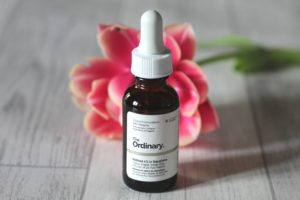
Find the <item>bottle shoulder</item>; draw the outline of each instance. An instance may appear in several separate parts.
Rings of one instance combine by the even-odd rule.
[[[131,85],[125,92],[123,99],[123,107],[128,110],[133,110],[137,112],[147,111],[148,112],[161,112],[174,110],[179,107],[179,100],[178,96],[176,92],[173,88],[168,85],[164,85],[160,87],[156,88],[141,88],[135,86],[135,85]]]

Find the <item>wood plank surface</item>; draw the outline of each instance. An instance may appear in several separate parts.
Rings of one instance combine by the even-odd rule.
[[[260,142],[263,148],[263,157],[270,183],[274,199],[299,199],[300,193],[298,189],[300,182],[299,180],[300,174],[299,168],[300,164],[300,140],[299,136],[300,126],[300,120],[299,116],[300,112],[299,106],[300,100],[300,70],[296,68],[286,71],[267,73],[249,76],[246,81],[254,119],[256,126],[257,132],[260,138]],[[280,1],[274,1],[268,12],[265,12],[265,7],[269,6],[270,1],[265,0],[261,1],[254,1],[246,10],[246,3],[239,1],[233,1],[237,21],[233,28],[240,34],[247,35],[259,42],[274,46],[279,46],[300,48],[300,42],[299,38],[300,32],[300,23],[295,23],[295,19],[300,19],[300,2],[296,0]],[[258,15],[250,15],[251,12],[256,12]]]
[[[68,72],[72,65],[78,63],[85,64],[85,57],[102,55],[96,42],[97,23],[122,23],[139,28],[139,17],[146,9],[157,9],[163,14],[165,25],[176,22],[190,22],[193,26],[199,42],[229,34],[241,34],[249,37],[258,42],[273,46],[300,47],[299,39],[300,29],[299,17],[300,2],[296,0],[256,0],[252,1],[228,0],[204,1],[185,0],[147,1],[126,0],[122,1],[88,0],[83,2],[78,0],[30,0],[26,1],[12,0],[0,0],[0,200],[31,199],[82,199],[86,200],[109,199],[240,199],[274,200],[299,199],[300,169],[299,149],[300,141],[299,134],[300,70],[296,68],[283,71],[247,76],[237,75],[230,67],[234,63],[230,62],[208,66],[204,69],[208,77],[210,89],[209,97],[216,106],[221,122],[221,128],[214,133],[201,135],[195,144],[180,149],[179,175],[176,186],[172,191],[154,194],[137,192],[125,186],[121,176],[121,142],[96,139],[84,131],[82,121],[84,114],[77,110],[71,103],[68,87]],[[207,52],[199,50],[196,58],[204,57]]]
[[[43,168],[25,167],[21,168],[17,167],[3,167],[3,165],[0,169],[0,200],[15,200],[19,199],[26,200],[46,200],[55,199],[64,200],[62,199],[75,200],[80,199],[81,194],[82,190],[82,185],[84,181],[85,174],[85,170],[80,169],[62,168]]]
[[[46,12],[42,15],[43,9],[32,12],[31,5],[23,2],[19,5],[20,9],[13,16],[2,32],[0,45],[1,49],[0,90],[1,97],[0,106],[1,110],[0,114],[1,126],[0,142],[1,146],[0,164],[26,165],[61,166],[86,167],[93,140],[83,131],[82,124],[82,116],[74,107],[71,103],[67,87],[68,83],[67,76],[69,68],[71,65],[70,58],[65,57],[67,49],[66,44],[79,39],[72,35],[72,31],[77,31],[70,19],[56,16],[53,16],[52,12]],[[83,57],[85,54],[78,57]]]
[[[300,139],[299,135],[300,127],[300,119],[299,115],[300,111],[299,105],[300,101],[300,69],[293,69],[288,71],[280,73],[273,73],[253,76],[248,78],[249,88],[253,103],[253,108],[255,113],[256,121],[260,135],[263,147],[264,157],[267,167],[269,177],[273,188],[274,196],[278,199],[286,199],[295,200],[299,199],[300,193],[298,189],[300,182],[299,178],[300,174],[299,168],[300,164]]]

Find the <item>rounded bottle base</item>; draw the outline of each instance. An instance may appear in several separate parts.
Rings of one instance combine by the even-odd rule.
[[[123,174],[123,179],[125,184],[132,189],[142,192],[149,192],[153,193],[158,192],[163,192],[169,190],[173,187],[174,187],[176,182],[177,176],[177,174],[170,178],[165,180],[154,182],[146,182],[135,180],[130,178],[125,174]]]

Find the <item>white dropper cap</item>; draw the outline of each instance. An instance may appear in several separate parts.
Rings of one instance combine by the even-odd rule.
[[[157,11],[149,10],[142,15],[141,20],[141,24],[140,41],[139,46],[132,51],[132,61],[131,70],[132,74],[140,78],[153,79],[165,77],[171,74],[173,70],[172,67],[172,62],[170,50],[165,47],[163,43],[163,30],[162,17]]]

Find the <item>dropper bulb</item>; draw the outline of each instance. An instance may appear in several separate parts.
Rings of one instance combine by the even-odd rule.
[[[151,10],[145,11],[141,18],[141,31],[140,36],[141,38],[140,43],[138,47],[139,51],[144,54],[157,54],[162,53],[166,50],[165,49],[163,42],[163,32],[162,17],[157,11]]]
[[[171,51],[164,46],[163,39],[163,27],[162,18],[160,14],[156,11],[152,10],[148,10],[142,15],[141,19],[141,23],[140,42],[138,47],[132,50],[132,56],[131,71],[134,76],[147,79],[155,79],[169,76],[173,72]]]

